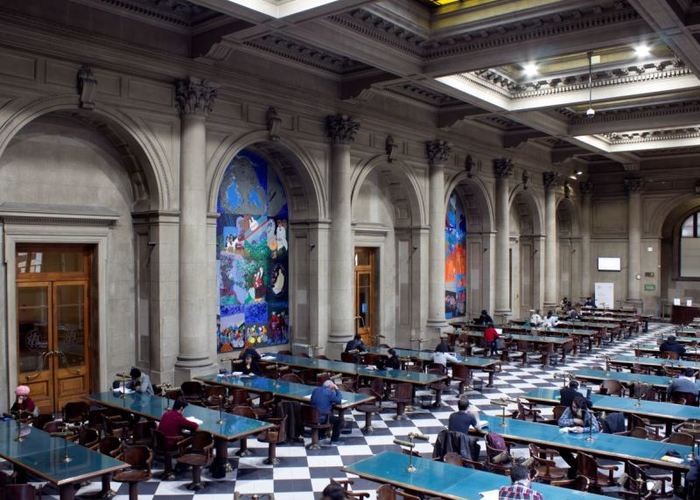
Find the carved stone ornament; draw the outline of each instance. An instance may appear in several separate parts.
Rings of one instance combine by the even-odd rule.
[[[387,135],[385,142],[385,151],[387,156],[387,160],[390,164],[395,159],[395,155],[398,148],[398,143],[397,145],[392,135]]]
[[[281,128],[282,120],[279,115],[275,107],[269,107],[266,113],[266,121],[267,129],[269,133],[269,137],[271,141],[278,141],[280,137],[279,133]]]
[[[587,180],[587,181],[580,183],[580,189],[581,193],[585,195],[592,194],[594,189],[594,185],[592,181],[591,180]]]
[[[641,178],[637,177],[630,177],[624,179],[624,189],[627,194],[634,193],[641,191],[643,186],[643,182]]]
[[[181,115],[188,115],[193,114],[205,116],[212,111],[214,101],[217,96],[218,90],[217,86],[211,82],[193,78],[177,80],[175,84],[176,92],[175,97],[178,110]]]
[[[327,134],[333,144],[347,144],[353,142],[361,124],[357,121],[353,120],[350,116],[341,114],[327,116],[326,123]]]
[[[543,172],[543,182],[545,189],[549,189],[554,188],[558,186],[560,179],[560,175],[556,172],[552,171]]]
[[[449,143],[443,140],[426,141],[426,156],[430,165],[436,165],[445,163],[448,159],[451,151],[451,147]]]
[[[91,110],[95,109],[95,98],[97,91],[97,87],[98,83],[90,67],[84,64],[79,70],[77,74],[77,90],[79,94],[79,106],[84,109]]]
[[[523,170],[521,178],[522,184],[524,190],[527,190],[528,186],[529,178],[530,177],[528,172],[527,170]]]
[[[512,175],[514,169],[514,165],[512,159],[503,157],[504,158],[497,158],[493,160],[494,171],[497,178],[504,178],[508,177]]]
[[[467,177],[470,178],[473,176],[473,172],[474,168],[476,165],[472,157],[468,154],[465,159],[465,170],[467,174]]]

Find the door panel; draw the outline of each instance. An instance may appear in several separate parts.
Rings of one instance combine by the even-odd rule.
[[[35,283],[30,285],[21,283],[17,288],[18,348],[19,383],[30,387],[33,400],[39,406],[41,411],[49,411],[53,409],[53,389],[50,354],[52,347],[50,331],[51,326],[50,317],[50,283]]]
[[[57,405],[62,408],[65,402],[79,398],[87,394],[88,390],[87,347],[87,331],[88,327],[87,308],[87,282],[57,282],[53,284],[56,350],[55,361],[55,386]]]
[[[357,331],[361,336],[364,343],[368,345],[376,345],[375,312],[376,289],[375,262],[375,257],[376,249],[372,248],[356,248],[355,271],[355,319]]]

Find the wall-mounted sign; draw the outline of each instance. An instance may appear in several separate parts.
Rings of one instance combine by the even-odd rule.
[[[655,273],[653,272],[646,272],[645,271],[644,276],[648,278],[652,278],[655,277]]]
[[[656,289],[656,285],[654,284],[644,284],[644,290],[647,291],[653,291]]]

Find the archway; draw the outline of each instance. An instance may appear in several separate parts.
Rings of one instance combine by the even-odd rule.
[[[320,332],[326,332],[328,319],[320,315],[319,298],[326,286],[323,274],[317,271],[326,259],[320,253],[326,244],[324,219],[327,209],[316,166],[303,150],[289,140],[270,141],[266,132],[254,132],[242,137],[225,139],[214,154],[209,187],[209,212],[218,214],[215,230],[212,223],[210,234],[217,244],[216,261],[211,264],[217,277],[217,295],[213,307],[218,315],[217,334],[219,350],[225,351],[242,348],[244,344],[258,347],[285,346],[292,343],[318,347]],[[238,193],[239,199],[226,198],[226,193]]]
[[[7,291],[7,306],[2,319],[2,351],[7,353],[8,378],[1,383],[9,388],[25,379],[42,380],[42,398],[45,408],[61,406],[65,400],[83,397],[92,391],[107,387],[111,379],[107,376],[136,364],[146,369],[160,369],[160,358],[151,351],[151,343],[157,332],[150,326],[160,324],[160,308],[150,286],[160,278],[158,268],[149,264],[157,252],[151,247],[149,211],[161,208],[168,195],[159,181],[168,176],[149,161],[151,157],[140,145],[142,131],[128,118],[108,109],[97,115],[72,108],[64,102],[49,108],[37,106],[19,112],[0,129],[0,189],[2,232],[6,245],[8,266],[0,275]],[[72,320],[59,315],[60,326],[29,316],[27,288],[33,290],[34,297],[46,297],[46,317],[72,310]],[[81,378],[66,384],[52,359],[35,363],[47,349],[64,354]],[[78,268],[66,263],[77,252],[87,257]],[[67,305],[65,293],[73,293],[81,307]],[[27,340],[38,336],[47,339],[36,343]],[[64,335],[68,324],[73,325],[70,337]],[[58,252],[64,256],[59,259],[50,256]],[[61,308],[51,314],[53,306]]]
[[[541,270],[542,244],[540,212],[533,194],[527,190],[519,189],[513,194],[510,207],[511,294],[511,308],[515,317],[528,317],[530,309],[539,309],[542,301]]]

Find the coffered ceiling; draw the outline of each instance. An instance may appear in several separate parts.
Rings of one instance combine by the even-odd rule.
[[[242,50],[300,67],[337,81],[343,100],[364,99],[375,93],[394,95],[435,109],[437,127],[448,128],[465,121],[489,127],[502,137],[504,147],[516,147],[529,141],[550,148],[554,162],[577,156],[581,161],[614,161],[629,169],[639,168],[640,161],[700,153],[700,0],[66,0],[125,16],[139,16],[143,21],[182,36],[190,56],[226,63]]]

